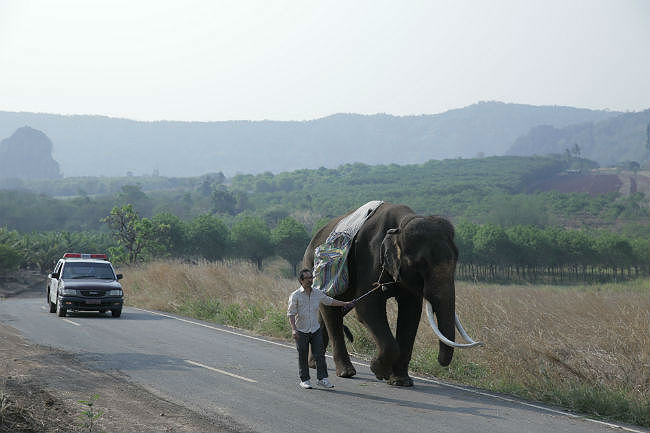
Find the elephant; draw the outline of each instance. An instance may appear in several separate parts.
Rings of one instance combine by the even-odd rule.
[[[424,300],[430,324],[440,339],[438,361],[441,366],[450,365],[455,347],[473,347],[483,343],[473,341],[464,330],[455,313],[455,270],[459,252],[454,242],[454,227],[447,219],[437,216],[420,216],[405,205],[382,203],[361,227],[352,242],[348,256],[349,283],[347,289],[335,297],[346,302],[367,295],[355,304],[356,317],[369,331],[378,346],[370,367],[377,378],[395,386],[414,386],[408,374],[408,369]],[[344,341],[347,329],[343,324],[344,311],[339,307],[321,305],[319,312],[325,347],[331,342],[337,376],[347,378],[356,374]],[[348,214],[333,219],[318,231],[311,240],[303,256],[303,268],[313,269],[315,249],[324,242],[338,222]],[[395,337],[391,331],[386,313],[386,302],[391,297],[395,298],[398,308]],[[455,326],[468,344],[455,343]],[[371,291],[375,282],[380,282],[382,290]],[[437,318],[437,326],[433,319],[434,313]]]

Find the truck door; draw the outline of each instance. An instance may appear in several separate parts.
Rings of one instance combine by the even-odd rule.
[[[63,262],[59,261],[54,269],[53,273],[59,273],[59,279],[50,278],[50,288],[49,292],[50,296],[50,303],[56,303],[57,298],[56,298],[58,290],[59,282],[61,278],[62,266]]]

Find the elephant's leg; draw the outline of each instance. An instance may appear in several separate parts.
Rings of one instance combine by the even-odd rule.
[[[352,364],[347,349],[344,338],[343,325],[343,315],[340,307],[334,307],[322,306],[320,312],[325,324],[327,337],[324,340],[324,346],[327,347],[327,342],[331,338],[333,356],[336,368],[336,374],[340,377],[351,377],[356,374],[356,370]]]
[[[367,328],[375,341],[377,345],[377,351],[371,362],[371,369],[377,378],[381,380],[390,378],[393,370],[393,365],[399,357],[399,347],[390,329],[386,315],[386,302],[384,298],[375,299],[369,298],[368,300],[359,304],[356,308],[359,319]]]
[[[412,354],[413,347],[422,311],[422,299],[410,296],[405,296],[397,299],[398,307],[398,313],[396,333],[396,337],[400,350],[400,354],[393,365],[392,374],[387,383],[397,386],[413,386],[413,382],[408,373],[408,369]]]

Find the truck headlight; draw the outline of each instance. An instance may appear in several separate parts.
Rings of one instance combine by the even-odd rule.
[[[119,289],[114,289],[116,290],[108,290],[105,295],[108,296],[121,296],[123,295],[123,291]]]
[[[63,288],[61,290],[61,294],[64,295],[75,295],[79,296],[80,295],[80,291],[75,289],[71,289]]]

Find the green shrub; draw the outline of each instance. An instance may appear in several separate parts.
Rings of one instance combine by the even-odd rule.
[[[4,244],[0,244],[0,275],[10,272],[17,269],[23,262],[23,256],[14,248],[8,245]]]

